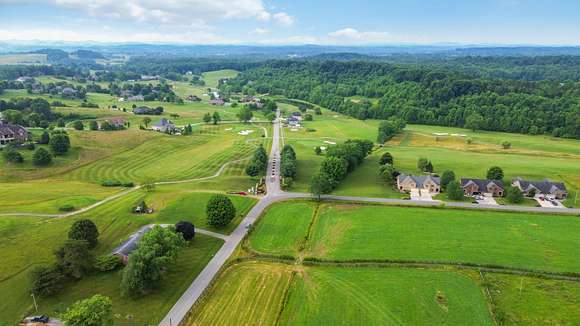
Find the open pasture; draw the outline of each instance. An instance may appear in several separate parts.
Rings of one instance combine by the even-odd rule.
[[[456,324],[469,323],[481,325],[492,325],[493,323],[486,306],[485,298],[475,282],[466,276],[451,272],[371,268],[309,267],[257,262],[247,262],[228,267],[201,303],[193,309],[185,325],[224,325],[241,324],[264,325],[318,325],[341,324],[357,325],[388,324],[425,324],[435,321],[445,324]],[[228,314],[223,313],[224,307],[228,307]]]

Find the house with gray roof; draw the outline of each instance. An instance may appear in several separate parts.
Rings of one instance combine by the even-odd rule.
[[[474,179],[472,178],[461,178],[460,182],[466,196],[473,196],[486,194],[490,194],[494,197],[501,197],[504,195],[504,191],[503,182],[499,180]]]
[[[512,186],[519,188],[526,196],[531,197],[535,194],[550,195],[557,199],[565,199],[568,194],[566,187],[563,182],[553,182],[547,179],[539,181],[531,180],[525,180],[518,177],[512,181]]]
[[[130,236],[129,239],[124,242],[119,246],[114,249],[111,253],[112,255],[120,257],[124,264],[127,264],[129,256],[138,246],[139,242],[145,234],[152,230],[153,225],[145,225],[135,233]]]
[[[4,124],[0,119],[0,146],[6,145],[12,142],[24,142],[28,140],[28,134],[27,130],[23,127],[19,125]]]
[[[152,126],[152,129],[156,131],[163,132],[171,132],[175,130],[176,128],[174,124],[170,121],[165,118],[162,118],[161,120]]]
[[[404,174],[400,174],[397,178],[397,189],[402,192],[409,192],[413,189],[427,190],[430,193],[435,194],[439,193],[441,189],[440,184],[440,178],[429,175],[422,176],[408,175]]]

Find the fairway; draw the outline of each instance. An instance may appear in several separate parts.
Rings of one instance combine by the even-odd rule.
[[[331,324],[348,325],[405,325],[429,324],[435,321],[439,324],[462,324],[493,325],[482,291],[469,277],[453,272],[371,268],[354,269],[337,267],[295,267],[271,263],[249,262],[235,265],[226,270],[204,300],[191,313],[186,325],[204,325],[209,323],[213,325],[327,325]],[[222,314],[224,307],[228,307],[228,314]]]

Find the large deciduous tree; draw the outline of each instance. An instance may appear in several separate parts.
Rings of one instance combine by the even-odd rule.
[[[217,227],[222,227],[230,223],[234,219],[236,214],[236,210],[231,200],[225,195],[218,194],[212,196],[208,202],[206,208],[206,212],[208,224]]]
[[[99,232],[95,224],[91,220],[87,219],[82,219],[74,222],[69,231],[68,235],[69,239],[76,240],[85,240],[89,244],[90,248],[94,248],[98,243]]]
[[[78,301],[68,308],[66,312],[61,316],[66,325],[83,326],[109,326],[113,325],[113,315],[112,302],[108,297],[98,294],[96,294],[90,298]]]

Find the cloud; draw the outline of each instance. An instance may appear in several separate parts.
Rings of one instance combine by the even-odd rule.
[[[262,35],[267,34],[270,32],[266,29],[261,28],[257,28],[255,29],[250,33],[257,35]]]
[[[281,12],[273,15],[273,19],[279,24],[286,27],[292,26],[294,23],[294,18],[291,16],[283,12]]]
[[[267,11],[262,0],[162,0],[45,0],[40,2],[46,2],[67,8],[84,11],[92,16],[119,19],[129,19],[140,22],[153,22],[169,24],[182,23],[192,20],[201,20],[210,22],[221,19],[255,19],[263,21],[267,21],[273,18],[280,21],[288,22],[288,15],[284,13],[279,13],[286,17],[275,18],[277,14],[272,14]]]
[[[350,27],[348,27],[329,33],[328,32],[328,36],[335,40],[344,42],[357,43],[380,43],[394,40],[390,33],[384,32],[380,32],[370,31],[362,32]]]

